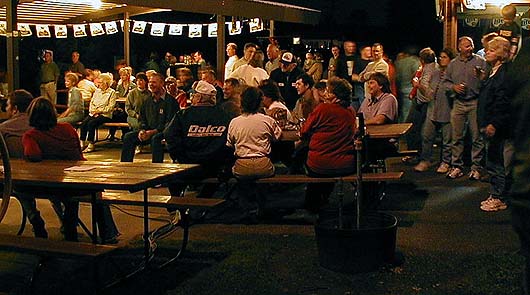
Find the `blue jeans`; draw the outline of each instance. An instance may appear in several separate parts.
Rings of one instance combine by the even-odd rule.
[[[422,144],[422,151],[420,157],[421,160],[431,162],[432,160],[432,153],[434,140],[438,131],[441,130],[442,134],[441,163],[442,162],[449,164],[451,163],[451,125],[447,122],[436,122],[429,119],[426,119],[423,126],[422,135],[423,139]]]
[[[490,176],[490,189],[489,193],[495,197],[504,200],[507,193],[509,185],[508,186],[510,176],[507,169],[511,169],[513,158],[510,153],[506,154],[506,152],[511,145],[510,141],[506,139],[495,137],[487,139],[487,157],[486,168]]]
[[[466,128],[466,124],[467,122],[471,134],[472,142],[472,149],[471,153],[472,165],[472,170],[478,170],[483,167],[481,163],[484,155],[484,145],[483,138],[479,131],[477,120],[477,100],[465,101],[457,99],[453,103],[453,108],[451,112],[452,137],[452,166],[462,169],[463,165],[462,155],[464,150],[464,132]]]
[[[135,151],[136,146],[143,144],[147,144],[147,142],[142,142],[138,137],[139,131],[130,131],[123,136],[123,143],[121,155],[121,162],[133,162]],[[150,140],[151,147],[152,153],[152,163],[163,163],[164,157],[164,148],[162,142],[164,136],[162,132],[159,132],[152,136]]]

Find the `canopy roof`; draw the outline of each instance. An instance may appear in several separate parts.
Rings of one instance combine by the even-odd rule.
[[[89,22],[105,21],[115,19],[127,12],[130,17],[142,14],[168,10],[197,13],[245,17],[252,18],[256,17],[285,22],[312,24],[318,24],[320,12],[319,10],[276,2],[260,0],[204,0],[196,1],[138,0],[102,0],[100,8],[93,5],[96,0],[20,0],[17,9],[18,16],[17,23],[51,24],[77,24]],[[6,7],[8,0],[0,0],[0,20],[6,20]]]

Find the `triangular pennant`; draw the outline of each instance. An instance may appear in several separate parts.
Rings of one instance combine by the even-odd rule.
[[[259,18],[254,18],[249,21],[249,26],[251,34],[253,32],[263,31],[263,23],[261,19]]]
[[[183,25],[179,24],[170,24],[168,34],[171,35],[182,35],[183,33]]]
[[[50,30],[48,25],[36,25],[37,35],[37,37],[42,38],[50,38],[51,36]]]
[[[54,26],[55,36],[57,38],[67,38],[67,26],[65,25],[56,25]]]
[[[229,35],[234,35],[241,34],[242,32],[241,23],[240,21],[236,21],[234,22],[230,22],[228,25],[228,29]]]
[[[105,34],[105,32],[101,23],[90,23],[90,31],[92,36],[97,36]]]
[[[0,34],[1,36],[5,36],[7,31],[7,26],[6,21],[0,21]]]
[[[208,24],[208,37],[217,37],[217,23],[210,23],[212,24]]]
[[[197,38],[202,37],[202,24],[188,24],[189,28],[188,37],[193,38]]]
[[[164,23],[153,23],[151,27],[151,32],[150,32],[152,36],[160,36],[158,37],[164,36],[164,33],[166,24]]]
[[[78,38],[81,37],[87,37],[86,28],[84,24],[75,24],[77,25],[73,25],[74,35],[74,37]]]
[[[492,26],[494,27],[498,27],[504,23],[504,20],[501,18],[496,18],[492,19]]]
[[[135,33],[140,34],[144,34],[146,26],[147,23],[143,21],[134,21],[133,23],[133,27],[132,32]]]
[[[105,30],[107,35],[109,35],[114,34],[118,32],[117,25],[115,21],[111,21],[113,22],[107,22],[103,25],[105,25]]]
[[[521,18],[521,28],[525,30],[530,30],[530,18]]]
[[[20,36],[25,37],[33,35],[29,24],[24,24],[20,23],[17,25]]]

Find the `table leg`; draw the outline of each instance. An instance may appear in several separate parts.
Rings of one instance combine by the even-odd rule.
[[[92,226],[92,234],[91,238],[93,243],[96,244],[98,243],[98,238],[97,240],[98,235],[97,224],[97,210],[96,206],[97,202],[97,192],[92,192],[91,195],[91,200],[92,214],[91,218]]]
[[[148,202],[148,190],[146,187],[144,190],[144,220],[144,253],[145,265],[146,267],[148,263],[150,258],[149,259],[150,254],[149,229]]]

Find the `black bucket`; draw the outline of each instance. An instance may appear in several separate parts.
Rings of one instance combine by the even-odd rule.
[[[315,229],[319,258],[320,265],[328,269],[339,272],[352,273],[358,273],[374,271],[385,264],[390,263],[394,260],[396,244],[397,225],[397,221],[396,217],[384,213],[375,212],[365,214],[362,218],[359,228],[355,227],[356,217],[351,215],[343,216],[343,227],[339,230],[338,217],[321,220],[315,225]]]

